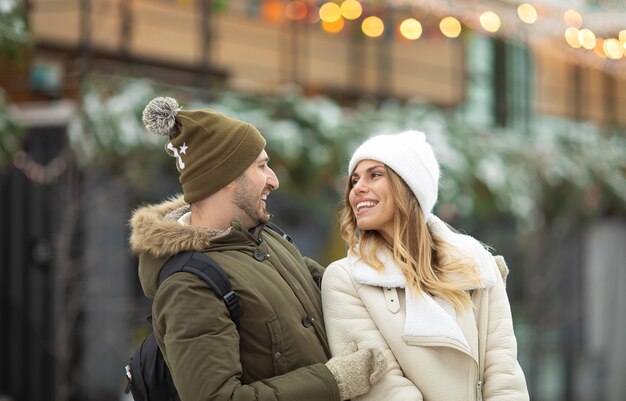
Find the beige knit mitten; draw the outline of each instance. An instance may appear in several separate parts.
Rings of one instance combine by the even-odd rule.
[[[386,368],[386,362],[383,350],[376,348],[371,348],[360,350],[355,342],[351,342],[343,355],[331,358],[326,365],[334,377],[337,382],[341,399],[346,400],[368,392],[373,384],[381,377]]]

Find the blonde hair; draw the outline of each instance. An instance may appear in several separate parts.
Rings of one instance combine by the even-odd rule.
[[[347,183],[340,220],[341,235],[347,243],[349,249],[357,252],[357,256],[377,270],[383,269],[383,262],[375,255],[379,249],[386,248],[392,251],[394,261],[404,274],[407,281],[407,290],[426,293],[443,298],[452,303],[457,311],[470,304],[471,300],[469,294],[466,290],[467,286],[478,282],[477,265],[468,258],[451,257],[453,253],[458,255],[458,250],[450,244],[433,236],[429,229],[417,199],[406,183],[390,168],[385,166],[392,194],[396,205],[393,227],[393,244],[387,243],[379,232],[372,230],[361,231],[357,226],[356,220],[349,201],[349,196],[352,188],[351,179]]]

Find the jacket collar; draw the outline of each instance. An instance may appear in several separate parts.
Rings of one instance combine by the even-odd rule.
[[[404,335],[408,336],[429,337],[444,337],[456,340],[469,349],[468,342],[459,324],[455,310],[452,304],[446,300],[423,293],[417,294],[413,291],[406,290],[406,316],[404,330]],[[475,285],[467,285],[466,290],[482,288],[486,289],[492,287],[496,281],[496,266],[493,257],[477,240],[470,236],[453,232],[448,226],[432,214],[428,221],[429,227],[434,236],[444,239],[455,247],[459,253],[459,257],[472,257],[478,266],[479,282]],[[361,284],[386,288],[401,288],[406,289],[407,283],[405,276],[394,261],[391,252],[387,250],[380,250],[377,255],[383,263],[383,269],[377,270],[365,263],[352,252],[348,257],[351,266],[350,273],[354,280]]]
[[[134,211],[130,223],[131,232],[130,239],[131,249],[134,255],[149,254],[156,258],[169,257],[183,251],[205,251],[211,242],[231,233],[232,227],[224,231],[207,229],[195,226],[181,224],[178,219],[190,210],[189,206],[183,199],[181,195],[159,204],[141,207]]]
[[[444,240],[453,246],[455,254],[458,258],[472,258],[478,268],[479,282],[475,285],[468,284],[466,290],[481,288],[486,289],[492,287],[496,281],[496,273],[497,266],[493,257],[480,242],[470,236],[452,231],[444,222],[434,215],[431,215],[428,221],[429,228],[434,236]],[[383,263],[383,268],[379,270],[374,269],[359,259],[354,252],[350,252],[348,258],[353,266],[351,273],[356,281],[362,284],[391,288],[406,288],[406,278],[394,261],[391,252],[382,249],[377,255]]]
[[[263,227],[259,226],[251,233],[243,229],[240,223],[233,221],[227,230],[213,230],[181,223],[179,219],[190,211],[190,207],[183,199],[181,195],[159,204],[141,207],[134,211],[129,224],[131,229],[130,242],[130,247],[133,253],[139,257],[138,272],[143,291],[149,298],[153,298],[157,290],[158,277],[161,267],[170,257],[183,251],[205,252],[216,247],[226,247],[249,244]]]

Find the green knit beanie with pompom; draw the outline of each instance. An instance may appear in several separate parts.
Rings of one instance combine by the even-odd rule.
[[[169,137],[169,141],[165,146],[166,152],[174,158],[180,174],[179,179],[183,188],[184,198],[187,203],[193,203],[208,197],[227,185],[239,176],[254,162],[266,145],[266,141],[255,127],[248,123],[228,117],[210,109],[193,110],[187,111],[182,109],[174,98],[160,97],[150,101],[143,112],[143,122],[150,133]]]

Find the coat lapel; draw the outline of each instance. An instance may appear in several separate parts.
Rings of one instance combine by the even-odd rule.
[[[469,349],[466,339],[456,320],[456,314],[452,304],[440,298],[435,298],[427,294],[417,294],[413,291],[406,291],[406,279],[400,269],[393,261],[389,253],[379,255],[384,264],[384,268],[379,271],[372,268],[362,261],[353,256],[349,258],[352,266],[350,272],[354,280],[361,284],[386,288],[400,288],[405,290],[406,316],[403,335],[425,337],[447,337],[458,341]]]

